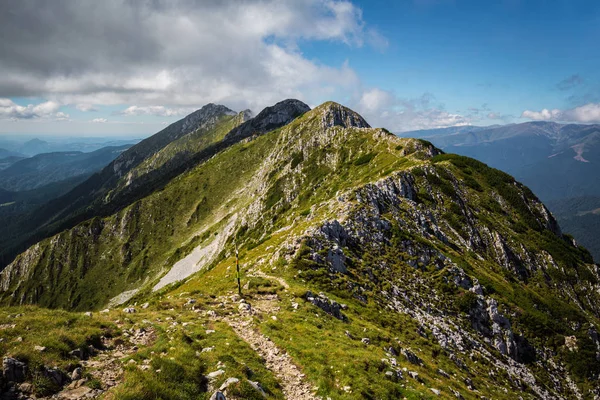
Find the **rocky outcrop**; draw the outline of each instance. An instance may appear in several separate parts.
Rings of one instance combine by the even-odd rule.
[[[531,387],[540,398],[552,398],[547,389],[537,383],[529,364],[535,362],[542,363],[555,378],[566,372],[552,359],[553,354],[540,347],[534,348],[528,338],[514,330],[515,311],[509,312],[496,298],[492,298],[476,277],[469,274],[440,249],[450,248],[460,252],[471,251],[477,264],[469,269],[483,268],[478,262],[492,263],[507,276],[518,281],[527,281],[539,271],[560,267],[551,255],[514,240],[515,232],[512,222],[493,223],[490,219],[479,219],[476,212],[480,213],[463,182],[449,174],[442,166],[424,166],[422,172],[404,171],[336,196],[329,207],[336,210],[336,218],[304,231],[302,254],[313,263],[302,264],[304,268],[328,268],[333,282],[340,281],[332,274],[346,274],[344,286],[336,288],[365,303],[376,302],[386,308],[408,315],[419,323],[424,336],[428,335],[449,353],[450,357],[459,368],[469,371],[468,363],[461,356],[465,353],[481,357],[509,375],[514,383]],[[418,274],[403,273],[402,278],[398,278],[398,263],[423,271],[436,271],[445,283],[468,293],[473,302],[468,313],[468,323],[454,316],[448,299],[425,278]],[[528,197],[523,190],[520,194],[524,205],[540,227],[548,230],[545,234],[562,240],[554,220],[537,199]],[[569,385],[567,380],[557,380],[554,390],[561,392],[567,386],[572,393],[578,393],[576,385]],[[461,226],[449,219],[460,211]],[[362,262],[366,255],[373,259],[367,268]],[[442,191],[440,181],[443,175],[447,182]],[[571,288],[564,293],[577,299]],[[503,207],[514,213],[506,200]],[[579,296],[586,292],[580,287]],[[413,354],[405,357],[414,361]],[[393,261],[385,257],[393,254]],[[391,284],[391,289],[380,289]],[[453,215],[448,212],[451,203]]]
[[[347,317],[341,312],[345,307],[345,305],[337,303],[336,301],[330,299],[322,293],[316,295],[309,291],[305,295],[306,300],[315,306],[321,309],[327,313],[338,319],[342,321],[346,321]]]
[[[310,107],[298,100],[288,99],[266,108],[257,115],[231,131],[227,134],[226,139],[241,138],[246,138],[256,134],[261,134],[276,129],[285,125],[304,113],[310,110]]]
[[[324,111],[321,116],[321,125],[322,129],[326,129],[330,127],[337,126],[345,128],[349,128],[353,127],[358,128],[370,128],[370,125],[357,113],[337,103],[329,102],[319,107]]]
[[[4,357],[3,360],[2,367],[3,377],[6,382],[13,382],[17,383],[24,382],[27,376],[28,370],[27,364],[25,363],[10,357]]]

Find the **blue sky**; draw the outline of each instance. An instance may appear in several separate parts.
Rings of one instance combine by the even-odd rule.
[[[466,1],[422,0],[390,2],[317,0],[208,3],[182,0],[155,6],[121,0],[58,3],[30,0],[4,3],[0,6],[0,32],[6,43],[0,59],[0,133],[20,133],[82,135],[149,135],[209,102],[221,103],[237,111],[248,107],[257,113],[264,107],[291,96],[314,106],[326,100],[336,100],[363,114],[372,125],[383,126],[395,132],[466,124],[483,125],[543,120],[583,123],[600,123],[600,2],[591,1]]]

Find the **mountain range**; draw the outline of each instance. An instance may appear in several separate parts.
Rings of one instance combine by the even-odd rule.
[[[16,161],[7,168],[0,171],[0,188],[11,191],[22,191],[34,189],[52,183],[80,175],[87,175],[103,168],[131,145],[113,147],[105,147],[95,151],[86,153],[80,152],[66,152],[44,153]]]
[[[102,396],[120,399],[191,398],[393,399],[397,398],[532,399],[597,398],[600,394],[600,269],[588,251],[567,234],[534,192],[508,174],[469,157],[445,153],[424,139],[400,138],[383,128],[372,128],[358,113],[331,101],[312,109],[298,100],[284,100],[255,115],[211,103],[125,151],[101,171],[9,226],[0,238],[5,267],[0,273],[0,321],[4,370],[0,388],[12,395],[71,398]],[[585,146],[574,155],[592,162],[592,152]],[[533,147],[545,145],[531,134]]]
[[[511,174],[527,185],[547,204],[564,226],[567,232],[572,233],[576,239],[589,248],[596,258],[600,260],[600,247],[597,239],[600,235],[600,218],[593,211],[599,207],[598,202],[590,202],[590,197],[600,197],[600,175],[597,168],[600,163],[600,125],[581,125],[571,124],[565,125],[552,122],[530,122],[526,123],[487,127],[463,127],[407,132],[400,135],[426,139],[445,151],[472,157]],[[590,209],[584,210],[580,209],[583,204],[589,205]],[[587,213],[587,218],[580,218],[582,213]]]
[[[92,152],[100,149],[104,147],[112,147],[138,143],[141,139],[128,137],[118,137],[110,138],[78,136],[54,136],[42,135],[43,139],[36,137],[26,136],[14,134],[0,134],[0,159],[10,156],[32,157],[38,154],[46,153],[67,152]]]

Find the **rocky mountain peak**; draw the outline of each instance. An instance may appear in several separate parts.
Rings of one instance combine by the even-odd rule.
[[[246,109],[242,111],[238,114],[242,117],[243,122],[245,122],[249,120],[254,116],[253,112],[249,109]]]
[[[227,137],[231,138],[238,137],[247,137],[256,133],[261,134],[278,128],[287,124],[304,113],[310,110],[310,107],[301,101],[293,99],[287,99],[264,109],[255,117],[247,121],[235,129],[228,133]]]
[[[202,125],[206,121],[208,121],[220,116],[227,115],[236,115],[236,112],[223,105],[218,105],[213,103],[209,103],[198,110],[190,114],[184,118],[181,127],[180,132],[183,133],[196,129],[200,125]]]
[[[346,128],[354,127],[359,128],[370,128],[370,126],[361,115],[346,107],[334,102],[326,102],[315,109],[315,113],[321,116],[322,126],[326,128],[334,126],[340,126]]]

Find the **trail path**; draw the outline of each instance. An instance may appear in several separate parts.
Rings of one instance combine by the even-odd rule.
[[[269,318],[279,311],[279,297],[275,294],[258,296],[253,299],[250,309],[244,310],[242,305],[239,313],[231,314],[222,318],[235,332],[239,337],[250,345],[265,361],[266,366],[280,382],[286,399],[295,400],[312,400],[321,398],[313,394],[314,388],[306,381],[305,376],[295,364],[289,355],[280,349],[267,337],[259,332],[253,321],[253,315],[262,314]],[[286,289],[290,286],[281,278],[267,275],[259,271],[255,271],[251,275],[276,280]]]

